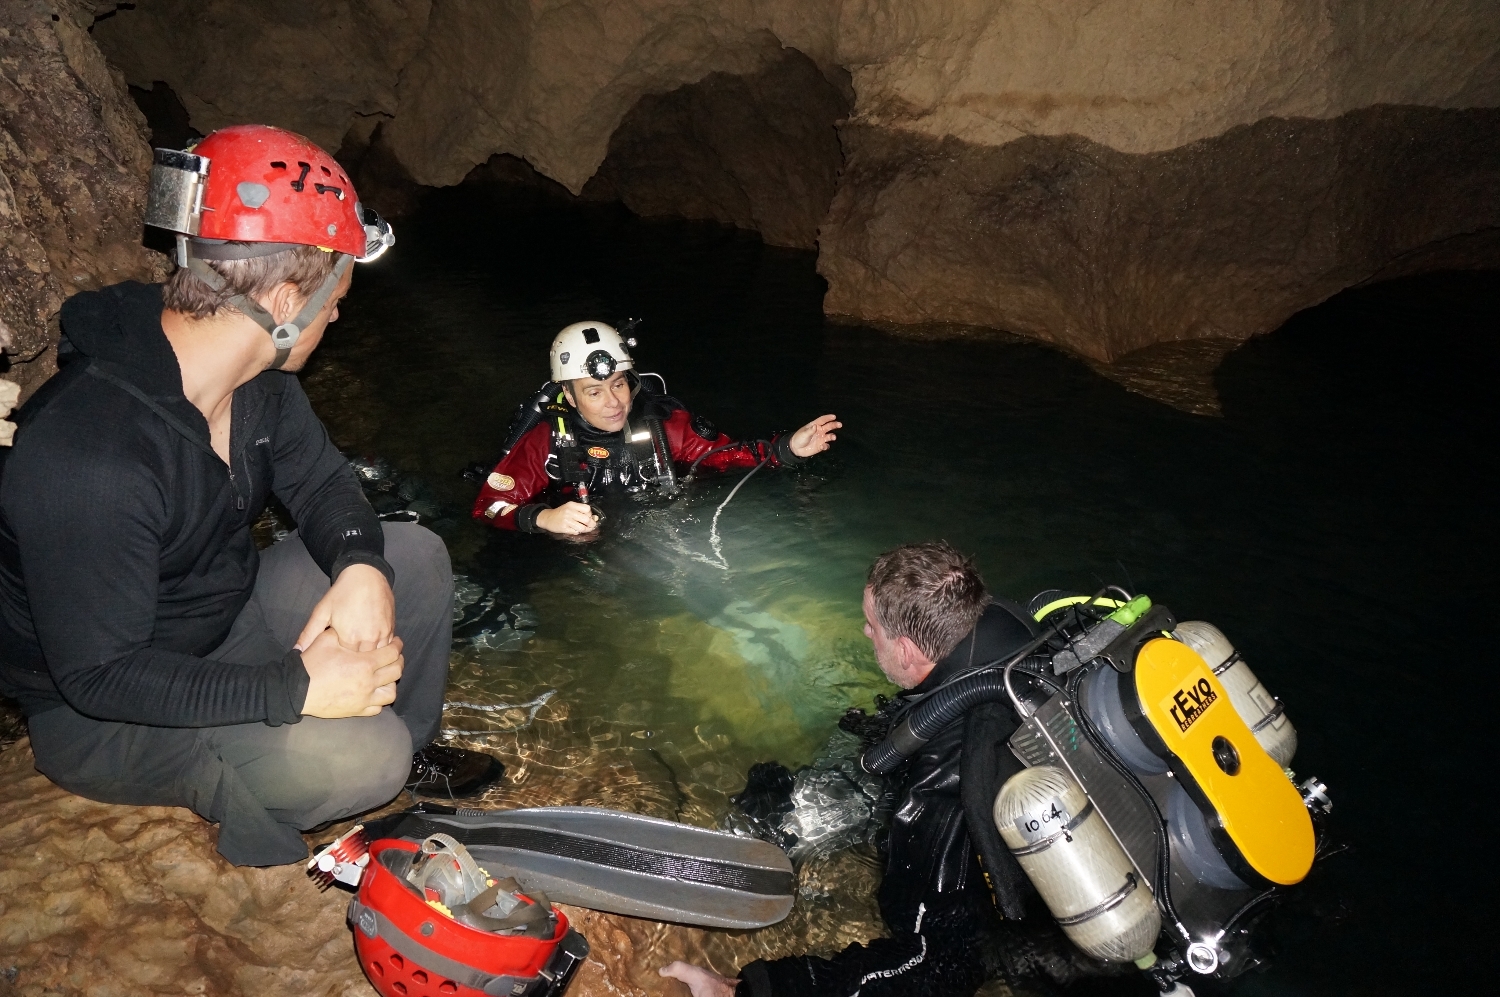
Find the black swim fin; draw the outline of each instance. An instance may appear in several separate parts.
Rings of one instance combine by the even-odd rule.
[[[619,811],[586,807],[547,807],[515,810],[473,811],[423,804],[418,808],[365,823],[366,839],[395,838],[417,841],[440,832],[459,840],[492,877],[511,876],[526,890],[541,890],[553,901],[636,917],[717,928],[750,929],[774,924],[789,914],[795,894],[795,878],[790,861],[780,849],[763,841]]]

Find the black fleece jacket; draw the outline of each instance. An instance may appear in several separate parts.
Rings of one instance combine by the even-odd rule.
[[[353,473],[312,411],[295,376],[264,371],[233,394],[229,465],[213,452],[206,418],[185,398],[177,359],[161,327],[161,287],[130,282],[74,296],[62,308],[62,370],[19,412],[16,445],[0,462],[0,687],[32,716],[63,704],[95,719],[179,727],[298,721],[309,681],[297,652],[259,664],[233,664],[204,658],[225,639],[253,590],[259,558],[250,530],[272,492],[291,510],[310,555],[332,577],[353,562],[369,564],[393,577],[383,555],[383,532]]]

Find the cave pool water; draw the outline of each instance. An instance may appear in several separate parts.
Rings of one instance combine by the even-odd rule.
[[[1411,993],[1481,975],[1495,863],[1484,819],[1495,699],[1480,676],[1490,667],[1494,585],[1498,274],[1434,275],[1348,292],[1231,353],[1216,376],[1225,416],[1191,416],[1130,393],[1061,352],[1019,339],[942,334],[899,337],[824,320],[813,254],[765,247],[755,236],[704,223],[639,221],[616,207],[567,204],[522,190],[460,188],[432,193],[386,259],[365,269],[303,380],[340,448],[389,461],[450,549],[470,605],[455,642],[450,700],[516,709],[450,709],[444,724],[508,760],[510,777],[484,804],[594,803],[716,826],[753,761],[805,765],[828,740],[843,709],[888,691],[861,631],[860,588],[872,558],[900,542],[943,537],[974,554],[990,588],[1023,600],[1042,588],[1122,584],[1223,629],[1286,708],[1302,737],[1295,770],[1325,778],[1334,801],[1333,854],[1266,924],[1270,968],[1198,987],[1199,994]],[[550,336],[573,320],[640,317],[638,358],[691,407],[737,437],[765,435],[831,410],[845,422],[836,447],[797,472],[761,471],[720,517],[721,559],[710,544],[710,518],[740,475],[700,482],[672,504],[616,508],[598,544],[503,534],[467,519],[475,487],[457,476],[462,465],[495,456],[514,407],[543,381]],[[777,929],[723,940],[726,966],[757,953],[836,947],[872,928],[873,859],[857,850],[804,873],[798,913]],[[1088,989],[1141,994],[1137,981],[1109,981]]]

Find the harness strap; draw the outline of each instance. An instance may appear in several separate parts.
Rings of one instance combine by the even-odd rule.
[[[90,362],[84,372],[89,375],[113,384],[134,397],[196,447],[218,460],[222,460],[209,444],[204,442],[200,433],[196,431],[152,399],[137,385],[104,369],[96,362]]]
[[[467,903],[453,910],[454,920],[484,931],[498,932],[516,928],[524,928],[523,934],[533,937],[550,937],[552,932],[550,903],[545,895],[539,891],[525,893],[514,878],[502,878]],[[498,918],[489,916],[485,912],[495,907],[502,895],[517,896],[516,906],[508,913]],[[521,895],[530,898],[533,904],[520,899]]]
[[[243,294],[235,294],[226,302],[254,321],[269,333],[277,353],[269,369],[276,370],[282,368],[305,327],[317,316],[353,262],[352,256],[344,255],[295,317],[288,322],[278,324],[273,316],[257,302]],[[190,245],[185,239],[182,244],[188,268],[215,291],[222,293],[228,286],[224,278],[186,247]]]

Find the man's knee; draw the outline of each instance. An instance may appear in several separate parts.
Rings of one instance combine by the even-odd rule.
[[[411,573],[413,580],[420,579],[425,583],[438,582],[451,587],[452,581],[451,561],[446,546],[440,537],[416,523],[388,522],[383,524],[386,550],[385,557],[396,572],[399,581],[404,573]]]
[[[318,817],[311,824],[337,816],[361,812],[389,801],[401,791],[409,774],[413,748],[407,726],[388,708],[375,717],[315,722],[316,718],[306,718],[296,726],[305,729],[292,735],[294,753],[300,762],[296,776],[305,802],[301,808]]]

